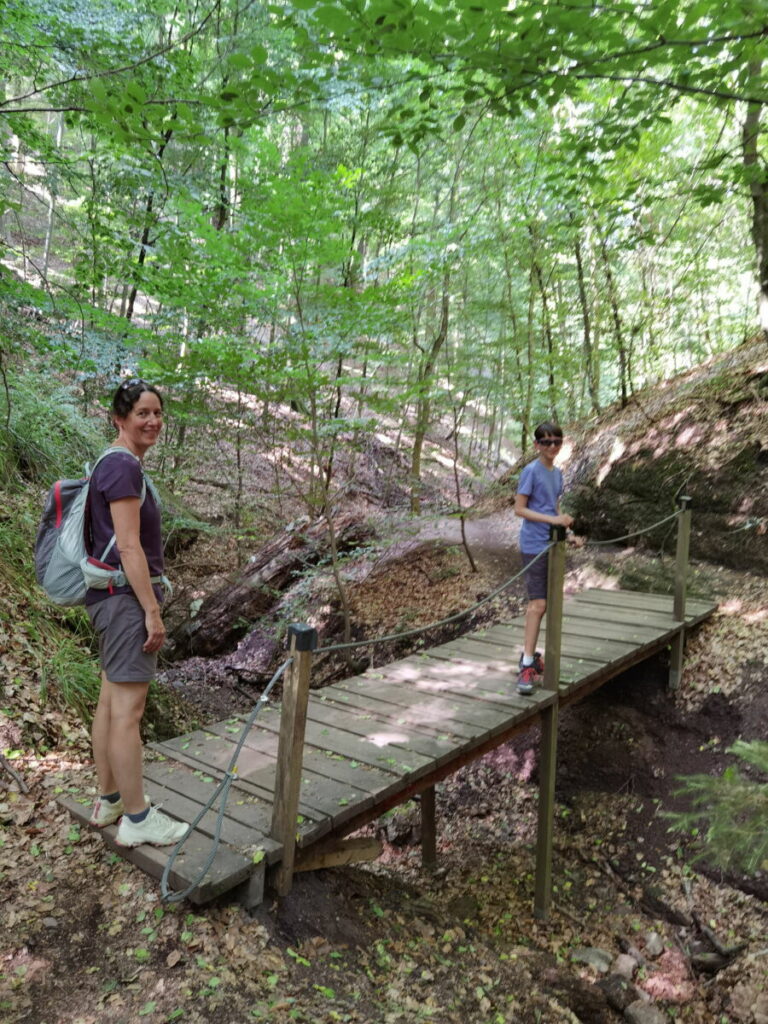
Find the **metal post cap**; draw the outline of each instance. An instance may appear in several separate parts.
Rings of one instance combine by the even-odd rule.
[[[300,652],[317,650],[318,644],[318,635],[316,629],[306,624],[298,623],[293,623],[288,626],[288,634],[289,644],[292,637],[295,637],[295,650]]]

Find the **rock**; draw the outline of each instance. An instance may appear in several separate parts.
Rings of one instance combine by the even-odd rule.
[[[638,965],[638,961],[631,955],[627,953],[622,953],[617,956],[613,963],[612,968],[613,972],[629,980],[631,980]]]
[[[663,940],[657,932],[653,931],[648,931],[644,937],[644,952],[645,956],[651,959],[656,959],[663,953],[665,948]]]
[[[602,974],[607,974],[610,970],[613,959],[612,954],[604,950],[593,947],[583,947],[572,950],[571,954],[571,958],[574,962],[586,964]]]
[[[610,1006],[618,1012],[622,1012],[631,1004],[641,1000],[640,993],[624,974],[612,973],[606,978],[597,981],[596,986],[602,990],[605,995]]]
[[[646,1003],[641,1000],[635,1002],[630,1004],[624,1011],[624,1017],[628,1024],[668,1024],[668,1017],[654,1006]]]
[[[59,921],[54,917],[46,917],[42,919],[42,924],[47,928],[51,929],[58,928],[60,925]]]

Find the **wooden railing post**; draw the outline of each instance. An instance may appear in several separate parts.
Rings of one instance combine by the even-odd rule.
[[[680,683],[683,662],[685,631],[685,613],[690,541],[691,523],[690,497],[682,496],[677,499],[680,510],[678,524],[673,603],[673,620],[682,624],[671,645],[668,685],[671,690],[677,689]]]
[[[562,619],[565,564],[565,527],[550,526],[550,539],[556,542],[549,552],[546,622],[545,669],[542,689],[554,692],[555,700],[541,711],[541,729],[539,775],[539,791],[534,916],[539,919],[547,919],[550,910],[552,889],[552,862],[559,698],[558,694],[560,671]]]
[[[311,626],[300,624],[291,624],[288,631],[292,661],[283,691],[274,795],[271,837],[282,845],[282,859],[276,870],[273,883],[278,895],[283,896],[291,891],[295,858],[297,821],[312,657],[312,652],[317,646],[317,633]]]

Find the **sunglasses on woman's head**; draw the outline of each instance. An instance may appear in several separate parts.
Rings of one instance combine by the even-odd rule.
[[[546,439],[537,440],[536,443],[544,447],[548,447],[552,446],[557,447],[561,447],[563,443],[563,438],[548,438]]]
[[[147,387],[146,381],[138,378],[130,378],[120,384],[120,390],[127,390],[131,388],[140,386]]]

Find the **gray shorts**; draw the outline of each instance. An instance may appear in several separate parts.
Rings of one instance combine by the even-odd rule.
[[[546,599],[548,583],[548,566],[549,552],[536,559],[538,557],[534,554],[521,553],[522,560],[525,571],[525,581],[529,600]]]
[[[99,636],[99,654],[101,667],[109,682],[150,682],[156,674],[157,654],[143,652],[142,647],[146,640],[145,614],[133,593],[111,596],[87,607],[88,614]]]

